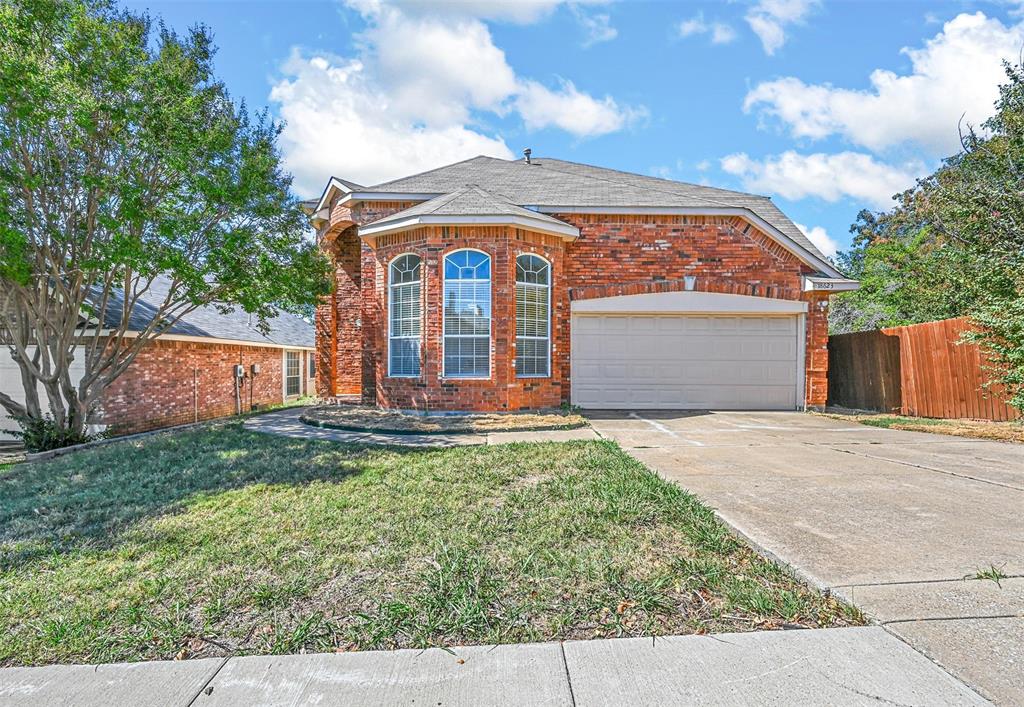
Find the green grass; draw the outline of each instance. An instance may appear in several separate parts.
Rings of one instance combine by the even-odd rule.
[[[889,428],[900,425],[939,426],[945,424],[946,420],[926,418],[915,418],[892,415],[872,415],[870,416],[858,417],[857,421],[866,425],[884,428]]]
[[[685,633],[777,627],[784,623],[825,626],[862,622],[857,612],[804,586],[736,540],[707,507],[606,442],[468,447],[444,450],[383,449],[263,436],[232,424],[111,445],[41,463],[14,466],[0,475],[0,665],[119,661],[243,653],[282,653]]]
[[[967,575],[965,579],[985,580],[989,580],[994,582],[1001,587],[1001,580],[1009,578],[1003,571],[1001,567],[996,567],[993,563],[988,567],[977,571],[974,575]]]

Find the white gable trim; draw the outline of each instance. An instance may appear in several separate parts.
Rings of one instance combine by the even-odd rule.
[[[536,219],[525,216],[491,215],[471,215],[461,216],[424,214],[386,222],[379,222],[359,227],[358,232],[361,237],[369,237],[400,232],[426,225],[462,226],[481,225],[502,225],[519,227],[553,235],[572,240],[579,236],[579,229],[568,224],[563,225],[552,223],[545,219]]]
[[[749,209],[742,207],[715,207],[597,206],[542,205],[529,207],[541,213],[616,214],[738,216],[748,221],[778,242],[804,263],[827,275],[829,279],[847,280],[829,261],[814,254]],[[440,193],[359,192],[346,189],[347,194],[340,203],[364,201],[425,201],[444,195]],[[361,228],[360,235],[370,235],[369,231]],[[578,228],[572,238],[579,237]]]
[[[542,213],[614,214],[686,215],[723,216],[738,216],[748,221],[775,240],[806,264],[826,274],[831,278],[845,279],[843,275],[830,263],[814,254],[749,209],[742,207],[656,207],[572,206],[561,206],[543,205],[536,208]]]
[[[318,212],[326,207],[333,196],[335,192],[339,191],[344,194],[350,195],[353,191],[336,177],[331,177],[320,198],[315,208],[313,209],[314,213]]]
[[[370,192],[366,191],[349,191],[339,202],[339,204],[352,204],[364,201],[384,201],[393,202],[416,201],[427,201],[445,195],[445,192],[429,193]]]

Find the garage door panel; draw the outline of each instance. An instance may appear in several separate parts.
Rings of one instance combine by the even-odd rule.
[[[797,405],[799,340],[797,335],[799,320],[796,316],[776,317],[693,315],[595,315],[573,317],[573,404],[591,408],[764,409],[794,409]]]

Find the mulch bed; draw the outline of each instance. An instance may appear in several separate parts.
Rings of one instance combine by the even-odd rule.
[[[517,413],[421,414],[368,407],[328,406],[319,406],[306,410],[300,417],[302,422],[315,426],[342,430],[399,434],[449,434],[576,429],[587,425],[585,418],[575,413],[557,410]]]

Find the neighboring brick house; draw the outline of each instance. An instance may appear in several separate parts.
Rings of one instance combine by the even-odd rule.
[[[282,312],[270,321],[270,329],[265,335],[257,330],[247,314],[239,310],[225,313],[212,306],[195,309],[142,350],[126,371],[106,389],[97,423],[115,434],[125,434],[231,415],[258,406],[273,405],[314,393],[314,332],[312,324],[294,315]],[[168,280],[158,277],[132,311],[128,329],[135,331],[143,329],[167,293]],[[24,400],[17,365],[5,354],[0,357],[0,388],[17,400]],[[108,325],[117,323],[122,315],[117,302],[107,310]],[[14,422],[0,414],[0,430],[17,428]],[[72,374],[76,382],[84,370],[80,363],[72,363]],[[235,372],[240,364],[243,372],[236,393]]]
[[[336,291],[317,308],[317,390],[321,397],[345,397],[390,407],[436,410],[520,410],[572,404],[585,408],[792,409],[824,406],[827,394],[827,309],[829,293],[854,288],[769,198],[544,158],[516,161],[480,157],[368,188],[333,177],[310,213],[321,244],[334,262]]]

